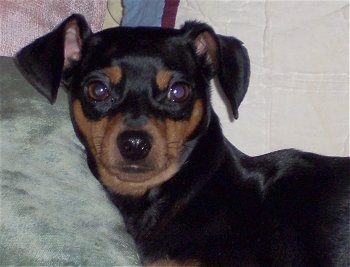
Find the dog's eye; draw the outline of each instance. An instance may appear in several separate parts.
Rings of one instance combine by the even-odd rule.
[[[90,83],[87,88],[87,93],[89,98],[95,101],[102,101],[106,99],[110,96],[110,92],[108,88],[105,84],[101,82],[96,81]]]
[[[188,99],[188,98],[190,94],[190,88],[187,84],[183,83],[174,83],[169,89],[168,94],[167,96],[170,101],[179,103],[183,102]]]

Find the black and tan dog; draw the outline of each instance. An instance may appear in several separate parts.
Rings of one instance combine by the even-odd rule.
[[[72,120],[77,134],[86,147],[89,165],[95,175],[105,187],[123,215],[128,231],[135,239],[143,265],[260,266],[345,266],[349,264],[349,159],[323,156],[291,150],[284,150],[257,157],[246,156],[227,141],[222,133],[218,119],[210,103],[210,81],[215,75],[231,105],[234,117],[238,116],[237,109],[247,90],[249,78],[249,61],[247,53],[241,42],[234,38],[217,35],[208,25],[195,22],[186,23],[180,30],[152,28],[119,28],[109,29],[93,34],[82,15],[72,15],[54,30],[21,50],[16,57],[17,64],[32,84],[53,103],[56,97],[59,85],[63,84],[70,96]]]

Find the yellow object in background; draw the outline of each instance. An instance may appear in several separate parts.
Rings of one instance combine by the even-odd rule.
[[[105,19],[103,26],[104,29],[113,27],[120,26],[123,11],[122,2],[121,0],[108,0],[107,3],[107,7]]]

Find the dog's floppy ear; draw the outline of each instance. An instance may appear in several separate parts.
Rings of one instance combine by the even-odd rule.
[[[48,99],[52,103],[56,102],[57,92],[59,87],[63,70],[68,69],[74,61],[79,61],[81,57],[81,52],[83,41],[91,34],[91,30],[84,17],[78,14],[73,14],[65,20],[51,32],[37,39],[33,42],[19,51],[15,57],[15,62],[22,73],[35,88]]]
[[[187,22],[183,27],[184,30],[194,42],[196,53],[200,56],[207,56],[210,63],[214,66],[214,70],[220,84],[231,106],[234,118],[238,119],[238,108],[246,93],[249,84],[250,68],[250,64],[247,51],[242,42],[235,38],[215,34],[214,30],[209,26],[207,24],[195,22]]]

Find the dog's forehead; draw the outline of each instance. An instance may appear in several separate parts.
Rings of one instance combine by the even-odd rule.
[[[126,62],[140,70],[163,69],[161,68],[176,70],[180,70],[187,73],[190,66],[193,66],[190,46],[187,44],[191,41],[184,33],[179,30],[174,29],[170,29],[138,27],[133,28],[127,27],[119,27],[104,30],[94,34],[86,41],[83,56],[83,73],[87,73],[96,68],[101,69],[115,65],[116,62]]]
[[[141,55],[154,55],[163,53],[169,50],[186,48],[184,45],[188,39],[183,36],[179,30],[171,29],[153,28],[137,27],[133,28],[129,27],[119,27],[105,30],[92,35],[88,43],[88,49],[98,53],[101,52],[106,56],[110,56]]]

